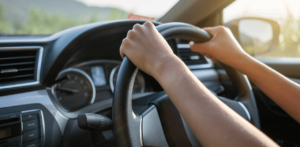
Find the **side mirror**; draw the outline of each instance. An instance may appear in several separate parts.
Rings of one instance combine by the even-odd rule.
[[[278,43],[280,31],[280,28],[278,23],[272,20],[261,18],[249,17],[245,17],[247,18],[242,18],[233,20],[225,24],[225,26],[226,26],[230,29],[237,40],[241,45],[246,52],[253,56],[260,55],[262,55],[276,49]]]

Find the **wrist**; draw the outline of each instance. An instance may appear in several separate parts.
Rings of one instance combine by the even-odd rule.
[[[255,59],[246,53],[244,54],[238,57],[240,58],[238,59],[234,62],[233,62],[231,66],[236,69],[245,74],[246,70],[249,69],[250,66],[254,64],[255,64]]]
[[[245,64],[246,63],[251,62],[253,60],[251,56],[250,56],[246,53],[242,52],[242,53],[235,54],[230,57],[228,58],[230,59],[225,60],[223,63],[228,65],[236,69],[243,68]]]
[[[182,62],[180,58],[179,58],[174,54],[170,56],[161,61],[154,67],[152,71],[153,71],[151,75],[160,83],[164,81],[167,81],[169,84],[174,78],[178,77],[178,75],[183,73],[186,69],[187,68],[185,64]]]

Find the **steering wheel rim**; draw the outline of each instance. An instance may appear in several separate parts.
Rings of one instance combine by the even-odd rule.
[[[114,134],[117,140],[118,145],[125,147],[137,146],[141,146],[140,141],[140,119],[138,115],[134,114],[132,107],[132,89],[134,82],[135,76],[138,70],[138,68],[125,56],[118,72],[123,74],[118,74],[115,90],[113,102],[113,126]],[[250,114],[252,117],[251,122],[258,128],[260,128],[258,113],[256,104],[253,92],[250,84],[247,77],[231,67],[227,65],[221,63],[227,74],[238,92],[238,96],[235,100],[240,100],[248,109]],[[199,28],[189,24],[183,23],[166,23],[156,27],[157,29],[165,39],[177,38],[194,41],[196,43],[202,43],[210,40],[212,36],[205,31]]]

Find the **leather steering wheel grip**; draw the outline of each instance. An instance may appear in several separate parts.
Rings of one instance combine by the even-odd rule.
[[[113,104],[113,126],[114,134],[117,140],[118,145],[124,147],[141,146],[140,141],[140,134],[139,130],[140,126],[139,121],[139,116],[135,115],[132,109],[132,89],[134,82],[135,76],[138,70],[136,66],[126,57],[123,60],[119,70],[119,73],[117,79],[114,95]],[[189,24],[183,23],[165,23],[167,24],[162,24],[156,27],[165,39],[169,39],[176,38],[193,41],[196,43],[201,43],[209,41],[211,39],[211,35],[205,31],[199,28]],[[255,99],[251,90],[251,86],[247,78],[240,73],[234,69],[224,64],[224,68],[228,75],[238,90],[239,95],[238,97],[244,102],[250,113],[252,117],[252,121],[255,126],[259,128],[259,121],[258,114],[256,106]]]
[[[122,74],[118,74],[115,88],[112,108],[113,126],[114,135],[116,138],[118,146],[127,147],[136,147],[141,146],[140,143],[140,133],[139,131],[140,127],[139,120],[139,116],[135,115],[132,109],[132,91],[136,74],[138,70],[138,68],[125,56],[123,60],[119,69],[119,73],[123,73]]]

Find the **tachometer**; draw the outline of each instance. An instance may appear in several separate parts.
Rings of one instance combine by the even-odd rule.
[[[135,79],[133,89],[133,93],[141,93],[145,91],[145,81],[143,76],[141,72],[139,70],[138,72]],[[112,92],[114,92],[115,87],[118,73],[119,69],[119,65],[115,67],[114,67],[111,72],[110,75],[109,82]]]
[[[92,80],[88,74],[81,70],[76,68],[69,68],[60,72],[57,78],[56,79],[56,83],[52,88],[52,92],[55,96],[56,98],[63,108],[69,111],[74,111],[79,109],[87,105],[94,103],[96,93],[95,88],[95,86]]]

